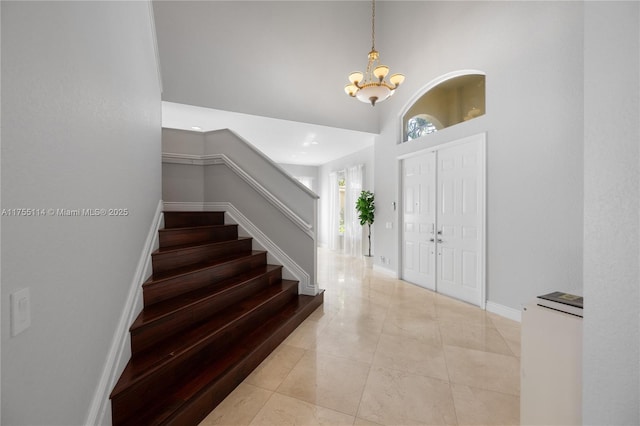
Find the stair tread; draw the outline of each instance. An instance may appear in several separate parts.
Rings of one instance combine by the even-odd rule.
[[[223,245],[231,242],[242,241],[252,239],[249,237],[240,237],[232,239],[223,241],[218,241],[198,243],[193,244],[193,243],[166,247],[164,248],[159,248],[152,253],[152,256],[164,255],[169,254],[176,252],[182,252],[187,250],[205,248],[203,247],[212,246]]]
[[[188,309],[195,304],[200,303],[236,288],[240,287],[248,281],[275,270],[283,268],[278,265],[263,265],[252,269],[221,281],[211,286],[201,288],[146,307],[142,311],[130,328],[131,333],[140,328],[183,309]]]
[[[206,229],[218,229],[228,227],[237,227],[237,224],[219,224],[217,225],[208,225],[194,226],[175,228],[163,228],[158,230],[159,233],[179,233],[183,231],[197,230]]]
[[[194,226],[179,228],[166,228],[158,230],[159,242],[159,246],[161,250],[172,246],[176,246],[188,244],[194,244],[218,241],[226,241],[238,238],[238,225],[234,224],[224,224],[220,225],[208,225]]]
[[[290,289],[298,282],[284,279],[280,283],[270,286],[251,297],[220,311],[207,320],[194,327],[157,344],[133,356],[125,368],[118,382],[111,393],[111,397],[115,396],[133,384],[150,375],[172,361],[200,346],[206,345],[206,342],[226,328],[233,324],[233,322],[255,310],[277,295]]]
[[[236,254],[232,254],[228,256],[220,257],[207,262],[198,263],[174,269],[165,273],[159,274],[153,274],[143,285],[143,287],[152,285],[155,283],[180,276],[198,272],[210,268],[245,257],[248,257],[265,253],[265,251],[253,250],[251,252]]]
[[[294,320],[297,316],[302,314],[307,306],[317,300],[317,296],[298,295],[276,314],[253,331],[243,337],[226,351],[211,360],[208,364],[196,369],[192,375],[186,376],[179,385],[167,390],[164,397],[160,399],[137,417],[126,424],[136,425],[141,424],[159,424],[167,420],[188,401],[204,391],[218,379],[235,366],[239,360],[245,359],[262,344],[263,344],[280,329],[286,326],[288,322]]]

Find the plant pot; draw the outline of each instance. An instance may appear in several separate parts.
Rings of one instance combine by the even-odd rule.
[[[364,261],[366,267],[370,269],[373,267],[373,256],[364,255],[363,257]]]

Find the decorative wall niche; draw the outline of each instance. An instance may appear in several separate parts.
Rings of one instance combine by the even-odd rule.
[[[402,118],[402,143],[412,140],[485,114],[485,74],[471,73],[470,74],[458,75],[444,80],[429,89],[408,108]]]

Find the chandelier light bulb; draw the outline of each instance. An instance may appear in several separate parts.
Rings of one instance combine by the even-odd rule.
[[[402,74],[396,73],[391,76],[389,82],[390,80],[390,83],[396,87],[397,87],[404,82],[405,78],[406,77]]]
[[[356,85],[360,82],[361,82],[364,76],[363,73],[358,71],[359,72],[352,72],[349,76],[348,78],[351,83],[355,85]]]
[[[382,65],[380,65],[374,69],[374,75],[382,82],[389,72],[389,67]]]
[[[350,96],[355,96],[355,95],[358,90],[357,86],[356,86],[353,84],[349,84],[345,86],[345,93],[349,95]]]

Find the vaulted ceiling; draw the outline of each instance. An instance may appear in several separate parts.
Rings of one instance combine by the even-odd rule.
[[[365,1],[153,1],[163,84],[163,100],[171,102],[335,128],[356,131],[353,135],[345,134],[346,140],[364,138],[371,142],[373,133],[379,133],[379,111],[384,105],[372,107],[347,96],[344,92],[348,74],[355,70],[364,70],[371,45],[371,2]],[[376,47],[385,63],[386,52],[399,47],[386,37],[385,8],[400,3],[377,1],[376,6]],[[404,63],[396,59],[387,63],[393,72],[402,72]]]

